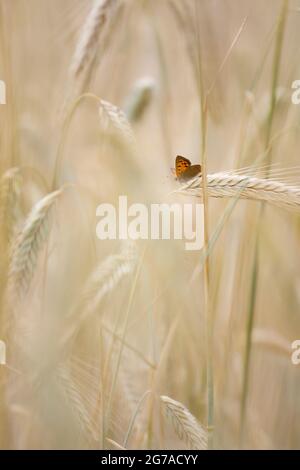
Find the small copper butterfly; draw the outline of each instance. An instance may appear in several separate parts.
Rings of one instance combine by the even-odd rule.
[[[197,164],[196,165],[192,165],[190,161],[186,158],[178,155],[176,158],[175,163],[175,171],[174,171],[176,178],[180,181],[186,181],[194,177],[199,174],[201,174],[201,165]]]

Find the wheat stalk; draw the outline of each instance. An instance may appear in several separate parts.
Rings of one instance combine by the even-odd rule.
[[[77,78],[84,73],[88,76],[89,70],[96,57],[100,38],[104,27],[108,21],[113,9],[120,0],[96,0],[87,18],[78,41],[73,58],[71,68],[71,72],[74,77]]]
[[[251,200],[263,201],[291,211],[300,211],[300,188],[296,186],[283,183],[272,179],[262,178],[236,174],[228,172],[220,172],[207,175],[207,191],[209,197],[220,198],[239,198]],[[202,180],[201,176],[197,176],[175,192],[202,198]]]
[[[19,299],[25,295],[29,288],[37,262],[39,253],[48,236],[50,219],[54,204],[63,191],[57,190],[47,195],[35,204],[27,218],[21,231],[17,237],[12,249],[12,253],[9,271],[9,293],[14,295]]]
[[[175,431],[180,440],[184,440],[188,444],[191,449],[202,450],[206,450],[208,445],[208,434],[205,429],[196,419],[183,404],[166,396],[160,396],[160,399],[166,411],[168,418],[169,416]]]

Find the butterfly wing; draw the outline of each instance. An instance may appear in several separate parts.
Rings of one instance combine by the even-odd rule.
[[[184,157],[178,155],[176,158],[175,165],[176,177],[179,178],[180,178],[183,173],[191,166],[191,164],[190,160],[189,160]]]
[[[191,165],[191,161],[186,158],[178,155],[176,158],[175,163],[175,174],[178,180],[182,181],[186,181],[194,177],[199,174],[201,174],[201,165]]]
[[[196,164],[198,165],[192,165],[187,168],[178,178],[181,181],[186,181],[194,177],[199,174],[201,174],[201,165]]]

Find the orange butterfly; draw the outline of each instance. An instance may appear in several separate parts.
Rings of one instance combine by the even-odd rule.
[[[197,164],[198,165],[192,165],[190,161],[186,158],[178,155],[176,158],[175,163],[175,172],[176,178],[180,181],[186,181],[194,177],[199,174],[201,174],[201,165]]]

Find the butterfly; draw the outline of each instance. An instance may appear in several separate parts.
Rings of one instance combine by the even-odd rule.
[[[201,174],[201,165],[197,164],[198,165],[192,165],[190,161],[186,158],[178,155],[176,158],[175,163],[175,171],[174,171],[176,178],[180,181],[186,181],[194,177],[199,174]]]

